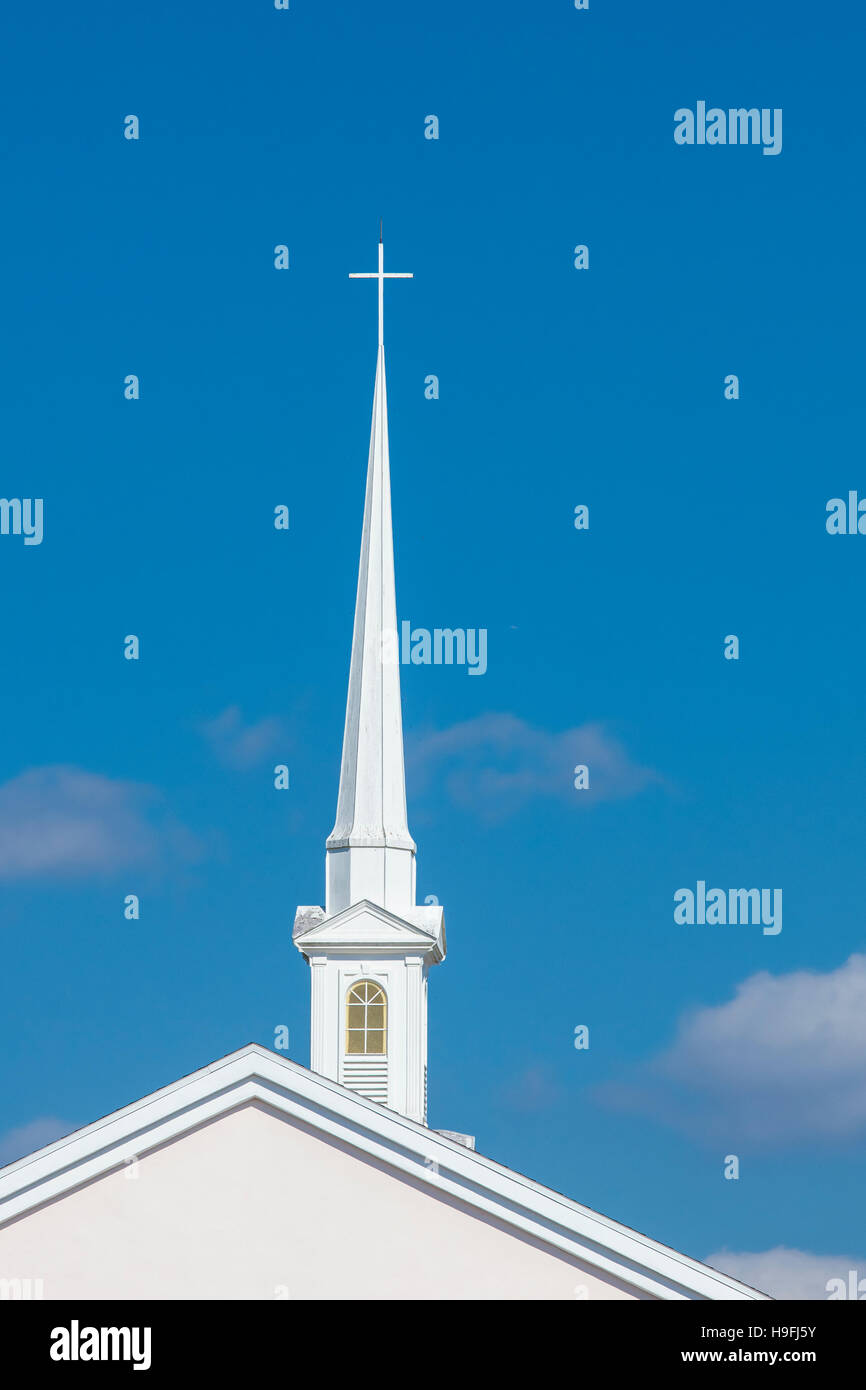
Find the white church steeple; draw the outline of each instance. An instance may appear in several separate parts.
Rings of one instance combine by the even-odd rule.
[[[360,560],[336,823],[326,843],[326,908],[298,908],[292,939],[311,964],[311,1068],[418,1120],[426,1122],[427,972],[446,954],[442,908],[415,905],[415,846],[407,823],[391,509],[387,406],[383,330],[384,279],[412,278],[409,273],[384,272],[384,252],[380,233],[378,270],[349,277],[378,279],[379,335]]]
[[[358,583],[340,783],[335,826],[327,842],[326,909],[336,912],[363,897],[398,911],[414,903],[414,843],[408,830],[405,785],[391,509],[386,380],[383,338],[383,290],[385,278],[412,278],[404,273],[384,272],[383,243],[379,242],[379,336]],[[351,277],[373,278],[371,273]]]

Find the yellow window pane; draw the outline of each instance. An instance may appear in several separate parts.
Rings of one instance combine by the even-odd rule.
[[[363,1028],[365,1024],[366,1006],[362,1004],[350,1004],[347,1009],[347,1027],[352,1028]]]
[[[384,1031],[378,1030],[367,1032],[367,1043],[366,1050],[367,1054],[384,1054],[385,1050],[385,1035]]]
[[[363,1031],[349,1031],[347,1034],[347,1054],[363,1054],[365,1051],[365,1035]]]

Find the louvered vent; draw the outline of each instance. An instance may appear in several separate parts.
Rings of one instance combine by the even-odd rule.
[[[387,1057],[365,1056],[343,1057],[341,1076],[342,1084],[364,1097],[384,1104],[388,1102],[388,1066]]]

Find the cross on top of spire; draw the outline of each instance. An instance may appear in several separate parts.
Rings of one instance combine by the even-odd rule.
[[[380,236],[378,250],[378,271],[349,273],[349,278],[369,278],[378,280],[378,345],[383,346],[384,278],[413,278],[413,273],[397,272],[384,272],[384,252],[382,236],[382,225],[380,221]]]

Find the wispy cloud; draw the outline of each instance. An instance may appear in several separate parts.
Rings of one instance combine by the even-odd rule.
[[[22,1126],[8,1130],[0,1135],[0,1165],[8,1164],[54,1142],[72,1131],[72,1126],[54,1117],[40,1117]]]
[[[866,1133],[866,955],[853,955],[841,967],[826,973],[803,970],[776,977],[763,970],[741,982],[729,1002],[689,1012],[680,1022],[674,1042],[625,1081],[598,1088],[597,1097],[615,1107],[650,1114],[695,1135],[735,1146],[739,1142],[771,1145],[807,1139],[844,1140]]]
[[[540,1113],[554,1108],[563,1099],[564,1091],[547,1065],[538,1063],[527,1066],[501,1088],[500,1097],[503,1103],[509,1108],[525,1114]]]
[[[0,879],[11,880],[42,876],[85,876],[91,874],[110,874],[132,866],[159,862],[167,857],[194,858],[200,851],[195,837],[166,813],[155,788],[125,780],[113,779],[71,766],[53,765],[28,770],[0,786]]]
[[[201,724],[200,730],[222,763],[237,770],[251,768],[265,759],[286,739],[282,721],[277,717],[266,717],[254,723],[245,724],[239,707],[234,705],[228,707],[213,719]]]
[[[487,713],[444,729],[420,731],[407,739],[407,770],[414,792],[422,792],[440,784],[455,804],[494,820],[507,816],[536,798],[558,798],[580,809],[597,802],[632,796],[660,777],[650,769],[634,764],[620,743],[599,723],[589,723],[558,732],[544,731],[509,713]],[[574,789],[574,768],[581,764],[589,768],[589,787],[585,790]]]
[[[821,1255],[781,1246],[761,1252],[735,1252],[724,1249],[708,1256],[705,1263],[777,1299],[800,1300],[827,1300],[829,1296],[827,1285],[830,1280],[843,1280],[847,1290],[850,1270],[861,1278],[866,1278],[866,1260],[844,1255]]]

